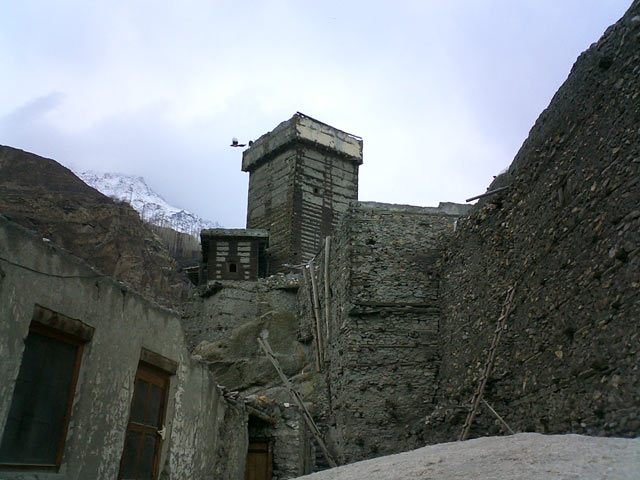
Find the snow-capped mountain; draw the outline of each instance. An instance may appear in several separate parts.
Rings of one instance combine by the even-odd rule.
[[[187,233],[199,237],[201,229],[215,228],[221,226],[216,222],[205,220],[194,214],[170,205],[147,185],[143,177],[127,175],[118,173],[100,173],[89,171],[76,171],[75,174],[91,187],[112,198],[127,202],[138,212],[143,220],[159,226],[172,228],[177,231]]]

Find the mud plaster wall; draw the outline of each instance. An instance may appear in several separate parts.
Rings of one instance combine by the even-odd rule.
[[[243,412],[233,421],[222,424],[220,420],[236,408],[227,404],[217,390],[215,380],[207,370],[190,359],[178,317],[173,312],[157,307],[109,278],[100,276],[81,261],[0,216],[0,256],[16,264],[24,265],[36,271],[73,278],[58,278],[33,272],[0,260],[0,350],[3,360],[0,364],[0,428],[4,428],[22,355],[23,347],[36,304],[85,323],[95,329],[93,337],[84,350],[60,472],[66,479],[115,478],[118,472],[133,389],[134,378],[143,347],[178,363],[178,369],[171,382],[166,420],[167,439],[162,446],[160,461],[161,478],[213,478],[216,462],[228,462],[227,458],[215,457],[221,441],[228,442],[233,438],[234,449],[242,451],[242,456],[235,459],[237,464],[225,466],[230,478],[242,478],[244,473],[244,457],[246,450],[246,432]],[[0,472],[1,478],[14,478],[15,474]]]
[[[454,440],[462,428],[468,405],[487,357],[487,353],[507,287],[517,283],[515,310],[507,322],[508,328],[499,345],[496,364],[484,396],[514,430],[633,437],[640,434],[640,186],[640,3],[636,1],[627,14],[576,61],[569,77],[535,125],[506,175],[499,177],[493,186],[512,185],[511,190],[484,200],[469,218],[463,220],[443,250],[441,348],[442,359],[436,409],[429,418],[424,438],[430,443]],[[472,436],[499,434],[504,431],[483,407],[472,428]]]
[[[315,414],[339,463],[346,463],[414,448],[422,445],[424,412],[431,407],[436,390],[435,380],[441,358],[438,348],[438,328],[440,313],[437,301],[438,273],[433,268],[439,256],[439,237],[452,231],[454,222],[464,208],[451,205],[438,209],[370,203],[353,203],[332,238],[329,264],[330,290],[330,319],[327,333],[324,309],[327,304],[324,293],[324,253],[315,262],[321,308],[321,330],[325,345],[325,371],[317,376],[318,382]],[[300,291],[303,319],[307,323],[301,329],[306,337],[311,334],[308,299]]]

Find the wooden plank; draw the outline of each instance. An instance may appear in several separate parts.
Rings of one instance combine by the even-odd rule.
[[[482,398],[482,403],[492,412],[501,423],[511,434],[515,434],[515,433],[506,422],[495,410],[490,404],[483,399]]]
[[[245,407],[248,413],[253,416],[258,418],[272,425],[276,425],[276,420],[270,416],[256,408],[251,406],[245,403]]]
[[[293,399],[300,409],[305,422],[321,449],[330,466],[334,468],[338,465],[329,452],[315,423],[311,415],[304,404],[300,395],[293,385],[289,380],[282,370],[266,338],[267,337],[258,337],[257,342],[267,357],[271,362],[284,384],[291,394]]]
[[[322,370],[324,366],[324,343],[322,335],[321,318],[321,311],[319,301],[317,285],[315,274],[314,262],[313,259],[309,262],[309,275],[311,279],[312,292],[313,296],[313,305],[316,318],[316,328],[318,340],[317,342],[320,359],[320,370]]]
[[[316,315],[313,303],[313,299],[310,280],[306,265],[302,267],[304,282],[307,287],[307,290],[309,299],[310,309],[312,320],[312,327],[313,341],[315,345],[315,350],[316,370],[321,372],[320,351],[318,346],[317,333],[317,322]]]
[[[494,363],[498,344],[502,333],[505,329],[507,318],[511,310],[511,306],[515,293],[516,285],[512,285],[507,292],[505,301],[502,308],[501,314],[498,320],[496,329],[494,333],[494,337],[490,348],[484,371],[477,389],[472,399],[471,407],[459,438],[461,442],[468,438],[472,423],[474,419],[481,401],[489,377],[492,371]]]
[[[512,187],[509,185],[507,186],[500,187],[490,191],[488,191],[483,194],[477,195],[470,198],[466,199],[466,202],[470,202],[474,200],[482,198],[501,192],[510,188]]]
[[[330,296],[329,273],[330,242],[331,237],[327,236],[325,239],[325,247],[324,270],[324,283],[325,305],[325,313],[326,335],[326,343],[329,344],[330,338],[330,323],[331,309]]]

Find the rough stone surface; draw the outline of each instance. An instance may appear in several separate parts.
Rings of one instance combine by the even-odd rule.
[[[289,271],[283,264],[298,264],[313,257],[317,251],[323,238],[331,233],[350,201],[357,200],[358,184],[358,167],[362,162],[362,141],[357,138],[297,113],[292,118],[258,140],[243,155],[243,170],[250,172],[247,219],[247,228],[269,229],[270,237],[269,257],[270,273]]]
[[[353,203],[330,241],[329,276],[330,299],[325,298],[324,252],[314,262],[318,294],[321,306],[319,314],[321,335],[325,346],[326,370],[316,377],[316,417],[325,430],[330,445],[340,464],[414,448],[422,444],[424,413],[436,394],[436,377],[441,358],[438,348],[438,325],[439,317],[437,272],[434,266],[439,257],[439,238],[452,230],[457,215],[445,213],[444,209],[371,203]],[[310,285],[304,285],[299,294],[302,305],[303,338],[313,337],[309,295]],[[328,304],[330,312],[328,331],[325,313]],[[447,211],[458,214],[466,210],[462,207]]]
[[[298,341],[298,322],[296,318],[298,276],[278,274],[255,282],[225,281],[212,282],[198,289],[198,295],[191,303],[182,321],[188,341],[196,358],[207,364],[220,383],[230,390],[237,390],[249,394],[272,387],[281,383],[273,367],[258,346],[257,339],[263,331],[268,332],[270,343],[286,374],[290,377],[300,373],[307,363],[308,348],[305,344]]]
[[[198,289],[198,296],[191,303],[182,321],[195,358],[207,364],[220,383],[230,390],[237,390],[246,396],[259,391],[263,392],[282,383],[275,370],[258,345],[257,339],[263,332],[267,332],[269,342],[285,374],[290,377],[300,374],[308,363],[309,345],[298,340],[297,299],[299,276],[278,274],[255,282],[233,282],[227,281],[211,282],[206,286]]]
[[[229,338],[233,329],[264,315],[270,312],[296,312],[297,291],[299,284],[299,278],[294,275],[286,275],[278,274],[255,282],[235,281],[212,281],[198,288],[186,308],[183,317],[183,323],[187,340],[192,349],[202,341],[212,341]]]
[[[490,188],[511,184],[511,189],[482,200],[470,216],[458,222],[457,230],[443,247],[442,274],[440,293],[443,315],[440,332],[442,362],[434,411],[428,414],[425,438],[429,443],[456,440],[483,368],[507,287],[517,284],[514,306],[498,349],[496,365],[486,389],[485,398],[515,431],[527,431],[632,437],[640,435],[640,249],[640,40],[634,33],[629,20],[640,12],[640,3],[636,1],[627,14],[577,60],[568,78],[538,120],[509,169]],[[498,434],[504,429],[483,406],[471,432],[472,436]]]
[[[247,404],[268,415],[276,424],[271,424],[249,415],[248,432],[249,438],[268,439],[273,449],[273,480],[290,478],[312,471],[313,446],[306,426],[290,393],[283,385],[273,366],[258,346],[257,339],[264,331],[280,365],[310,407],[314,389],[309,362],[309,345],[299,338],[299,322],[297,318],[297,291],[299,287],[299,275],[278,274],[253,282],[223,281],[210,282],[205,286],[199,287],[182,320],[194,358],[207,365],[227,394],[242,398]]]
[[[356,463],[302,477],[311,480],[334,480],[405,479],[424,480],[436,479],[459,480],[567,480],[571,479],[590,480],[634,480],[638,478],[638,468],[640,464],[640,439],[596,438],[577,435],[557,435],[551,436],[530,433],[504,437],[494,437],[430,446],[399,454]]]
[[[246,457],[248,446],[247,415],[242,402],[220,402],[216,406],[217,410],[216,419],[217,435],[214,455],[206,461],[213,464],[213,475],[204,478],[212,480],[222,479],[241,480],[245,478]]]
[[[248,227],[270,229],[272,260],[278,269],[313,258],[319,308],[314,318],[312,287],[297,275],[279,275],[253,282],[214,281],[198,289],[182,319],[186,343],[174,313],[161,310],[104,276],[68,279],[46,278],[0,263],[0,315],[0,354],[10,360],[0,363],[0,422],[4,422],[20,360],[23,339],[36,303],[96,326],[96,336],[84,360],[62,472],[70,478],[114,478],[121,453],[134,372],[143,346],[180,364],[171,390],[169,437],[161,453],[161,478],[243,478],[248,438],[269,438],[274,448],[274,478],[283,479],[328,466],[304,428],[299,411],[255,340],[265,331],[284,371],[298,389],[339,464],[457,439],[482,372],[507,287],[517,285],[515,301],[483,396],[516,431],[634,437],[640,435],[640,324],[640,141],[640,1],[635,1],[629,12],[577,61],[568,79],[536,123],[509,170],[488,188],[509,187],[482,200],[469,215],[465,207],[447,203],[431,208],[349,202],[357,197],[357,167],[361,162],[361,142],[341,131],[333,140],[326,125],[314,129],[291,120],[259,140],[246,154],[250,180]],[[106,206],[105,199],[88,191],[51,162],[33,176],[27,175],[38,158],[4,147],[0,151],[0,208],[72,251],[106,262],[104,270],[148,293],[174,287],[164,263],[146,284],[146,265],[156,257],[137,243],[122,240],[122,230],[144,238],[146,248],[163,255],[139,230],[125,206]],[[448,444],[332,471],[314,478],[484,478],[540,478],[636,478],[638,462],[638,440],[523,435]],[[94,271],[38,239],[0,232],[0,253],[41,270],[69,275]],[[503,426],[482,405],[471,430],[472,437],[501,434]],[[322,241],[331,233],[327,279]],[[576,464],[577,451],[588,453],[590,459]],[[503,459],[500,476],[490,471]],[[35,192],[35,199],[24,203],[22,196]],[[115,271],[105,270],[117,258]],[[10,168],[19,156],[18,170]]]
[[[256,405],[261,410],[268,412],[271,418],[275,420],[275,424],[271,424],[255,417],[249,416],[248,429],[250,439],[267,439],[271,442],[273,454],[273,480],[280,480],[293,478],[302,474],[311,472],[310,435],[298,408],[290,401],[280,401],[270,395],[261,397],[263,401],[256,400],[256,396],[251,396],[244,401]]]

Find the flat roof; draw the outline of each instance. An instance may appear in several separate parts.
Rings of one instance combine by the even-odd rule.
[[[262,229],[233,229],[216,228],[212,229],[206,229],[201,231],[201,237],[246,237],[269,238],[269,231]]]
[[[275,152],[279,151],[291,143],[298,141],[302,141],[320,148],[330,150],[343,157],[359,165],[363,163],[363,143],[362,138],[335,128],[301,113],[297,112],[292,118],[279,124],[275,129],[259,137],[248,149],[243,152],[242,171],[249,171],[256,167],[265,159]]]

